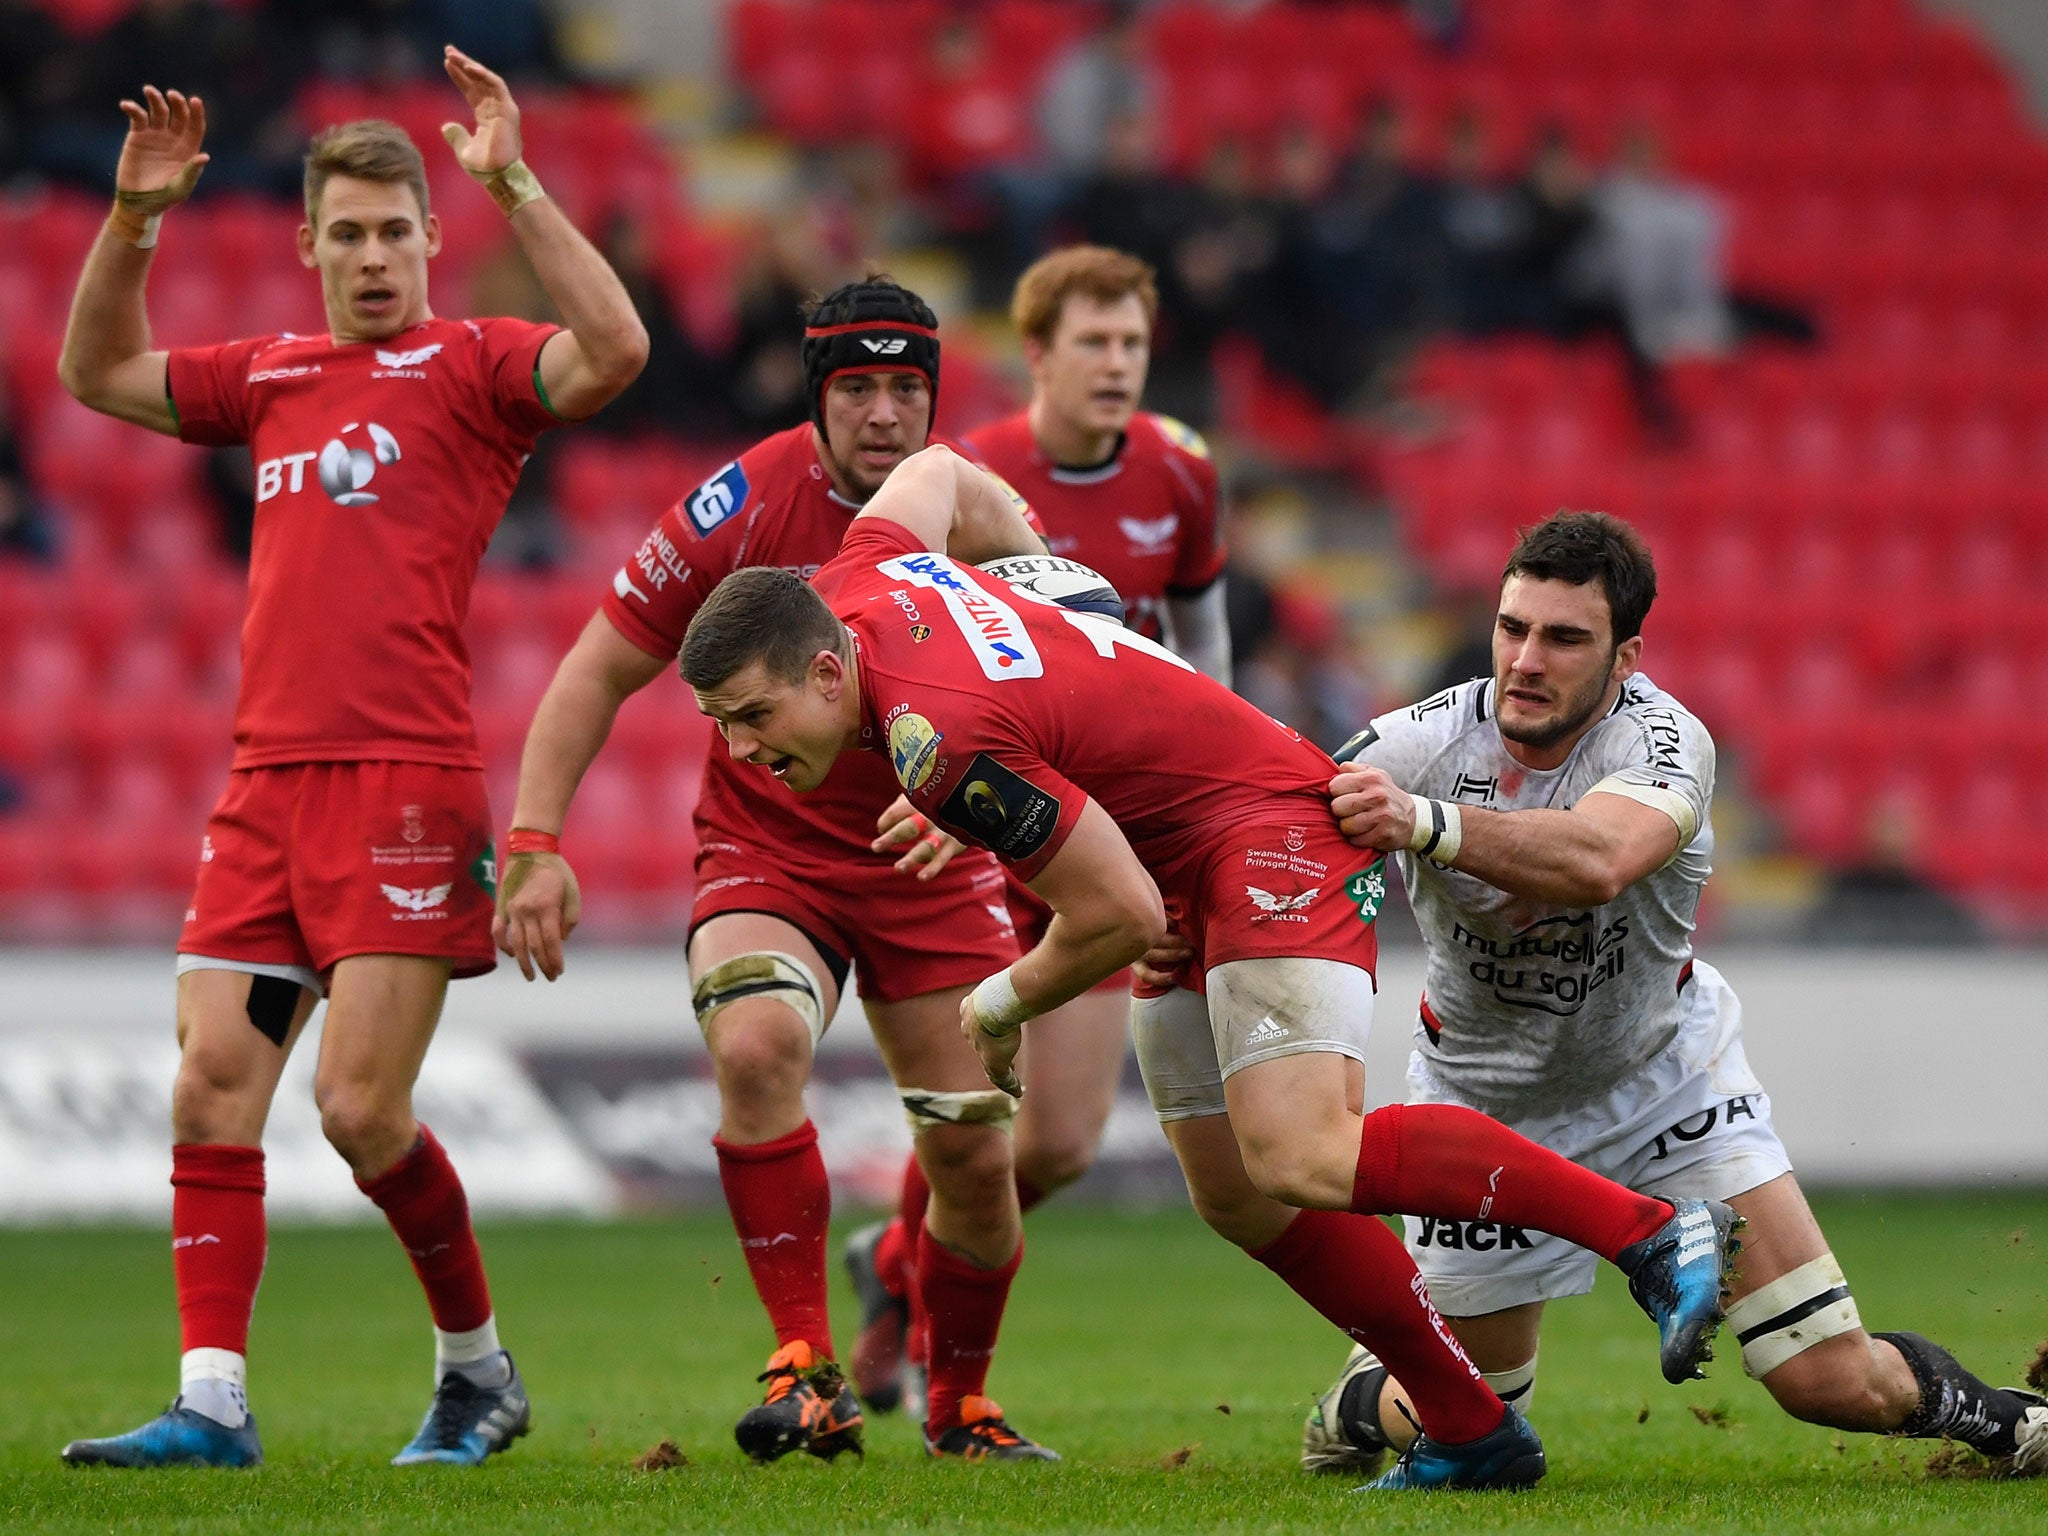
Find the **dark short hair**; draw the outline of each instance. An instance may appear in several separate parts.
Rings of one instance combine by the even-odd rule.
[[[718,688],[758,659],[772,678],[791,683],[802,680],[817,652],[829,650],[844,656],[845,628],[814,589],[795,573],[775,567],[750,567],[735,572],[722,579],[687,627],[680,654],[680,671],[688,685],[699,692]]]
[[[1640,535],[1623,519],[1601,512],[1562,510],[1542,522],[1523,530],[1502,573],[1502,583],[1516,575],[1581,585],[1598,580],[1609,604],[1614,645],[1637,636],[1657,593],[1653,555]]]

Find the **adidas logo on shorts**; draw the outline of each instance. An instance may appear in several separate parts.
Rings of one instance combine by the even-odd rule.
[[[1261,1020],[1245,1039],[1246,1046],[1256,1046],[1289,1039],[1289,1031],[1283,1026],[1277,1023],[1270,1015]]]

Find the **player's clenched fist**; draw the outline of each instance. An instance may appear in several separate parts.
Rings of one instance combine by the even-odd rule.
[[[501,951],[515,959],[527,981],[533,980],[537,971],[552,982],[564,972],[564,942],[580,921],[580,890],[572,868],[558,852],[520,852],[509,855],[499,886],[497,908],[493,923],[493,940]]]
[[[1332,809],[1346,838],[1356,846],[1383,852],[1408,850],[1414,833],[1416,812],[1414,797],[1394,783],[1382,769],[1368,766],[1345,769],[1332,779],[1327,789],[1332,798]]]

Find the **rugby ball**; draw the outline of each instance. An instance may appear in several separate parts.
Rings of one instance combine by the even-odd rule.
[[[978,568],[1005,581],[1023,595],[1045,603],[1123,623],[1126,617],[1124,603],[1112,584],[1098,572],[1075,561],[1048,554],[1010,556],[984,563]]]

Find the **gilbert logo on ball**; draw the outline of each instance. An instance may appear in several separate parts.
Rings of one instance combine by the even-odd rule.
[[[339,505],[352,506],[376,503],[379,497],[365,489],[374,477],[378,466],[394,464],[402,458],[398,441],[389,430],[374,422],[362,423],[347,423],[336,437],[326,442],[317,459],[317,473],[323,489]]]

